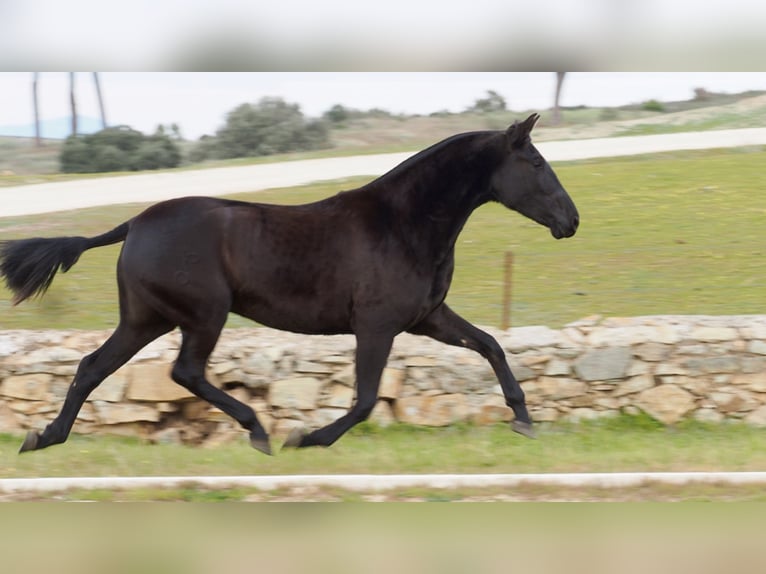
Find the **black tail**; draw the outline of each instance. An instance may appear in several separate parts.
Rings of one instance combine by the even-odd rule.
[[[0,274],[4,279],[7,286],[14,294],[13,303],[15,305],[30,297],[43,295],[52,282],[59,268],[64,272],[68,271],[77,261],[83,252],[92,248],[113,244],[125,240],[131,223],[126,222],[108,232],[92,238],[78,237],[36,238],[0,241]]]

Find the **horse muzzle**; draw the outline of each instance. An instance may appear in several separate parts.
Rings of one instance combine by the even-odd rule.
[[[567,222],[563,224],[556,222],[549,227],[552,235],[555,239],[559,239],[571,237],[575,234],[579,225],[579,216],[575,215]]]

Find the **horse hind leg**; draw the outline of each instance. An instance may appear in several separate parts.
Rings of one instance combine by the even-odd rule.
[[[367,419],[373,410],[377,401],[378,391],[381,377],[393,343],[393,336],[385,336],[357,336],[356,363],[356,384],[357,396],[356,401],[349,412],[333,422],[308,434],[299,429],[295,429],[288,435],[283,447],[330,446],[355,425]]]
[[[162,322],[138,327],[121,322],[115,331],[101,347],[81,360],[74,379],[69,388],[62,408],[58,416],[40,433],[30,430],[18,452],[37,450],[66,441],[70,433],[78,413],[90,393],[107,377],[128,361],[136,353],[147,344],[161,335],[171,330],[173,326]]]
[[[208,381],[205,376],[205,369],[208,359],[214,348],[223,325],[222,320],[219,327],[214,329],[208,328],[204,330],[192,330],[182,329],[182,343],[178,358],[171,372],[172,379],[198,397],[217,407],[237,421],[243,428],[249,431],[251,445],[257,450],[266,454],[272,454],[268,435],[258,419],[252,408],[237,400],[222,390],[217,388]]]

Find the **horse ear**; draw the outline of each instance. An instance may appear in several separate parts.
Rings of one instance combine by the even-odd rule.
[[[527,119],[522,122],[515,121],[508,129],[506,133],[508,142],[510,148],[519,147],[525,143],[528,138],[531,131],[540,116],[534,112]]]

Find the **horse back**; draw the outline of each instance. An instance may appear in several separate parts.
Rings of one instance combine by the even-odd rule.
[[[214,198],[186,198],[157,204],[134,219],[120,259],[123,276],[143,282],[142,288],[164,293],[175,305],[190,309],[224,301],[232,311],[274,328],[309,333],[353,333],[355,320],[362,314],[379,312],[404,327],[442,301],[448,287],[451,268],[435,289],[433,272],[418,265],[408,255],[410,248],[397,232],[395,218],[375,195],[349,192],[313,204],[290,206],[239,202]]]

